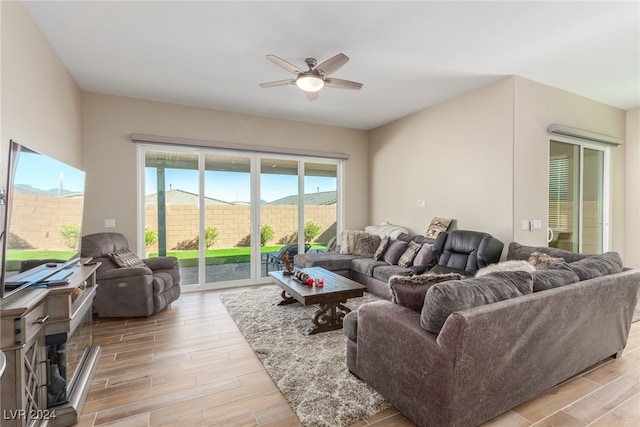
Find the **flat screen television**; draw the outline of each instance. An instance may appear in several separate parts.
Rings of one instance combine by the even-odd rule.
[[[26,287],[39,284],[47,280],[64,276],[64,269],[78,262],[80,252],[82,219],[84,204],[85,176],[84,172],[52,157],[40,153],[14,141],[10,141],[8,172],[7,176],[5,221],[2,236],[2,284],[0,295],[5,297]]]

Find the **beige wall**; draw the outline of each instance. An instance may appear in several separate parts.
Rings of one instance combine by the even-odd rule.
[[[72,77],[21,4],[17,2],[1,1],[0,6],[0,94],[1,114],[0,167],[1,187],[5,186],[7,171],[7,159],[9,143],[11,139],[77,167],[82,168],[81,157],[81,134],[82,94]],[[0,223],[4,224],[4,210],[0,210]]]
[[[514,240],[525,244],[538,245],[546,245],[547,237],[549,135],[546,128],[552,123],[557,123],[617,137],[623,138],[625,133],[625,112],[621,110],[563,91],[519,77],[515,77],[515,112],[514,157],[513,162],[514,172]],[[624,256],[624,154],[625,146],[611,149],[612,166],[611,171],[611,249],[618,251]],[[526,231],[518,227],[522,220],[542,219],[542,230]]]
[[[640,108],[626,113],[625,161],[625,187],[624,191],[625,209],[624,232],[625,238],[624,255],[625,265],[636,268],[640,268]]]
[[[494,235],[507,244],[514,240],[525,244],[546,245],[548,198],[548,124],[558,123],[624,138],[625,128],[625,111],[519,77],[509,77],[497,83],[383,126],[370,132],[371,222],[388,221],[405,225],[421,233],[434,215],[455,218],[455,228],[483,230]],[[611,248],[624,255],[625,238],[638,240],[638,230],[632,237],[624,230],[625,218],[625,146],[612,149]],[[522,231],[522,220],[542,219],[542,230]],[[416,199],[426,199],[426,208],[416,208]],[[637,193],[638,179],[631,184]],[[636,158],[636,170],[640,164]]]
[[[83,100],[83,165],[88,171],[84,229],[86,233],[104,231],[104,219],[116,219],[116,230],[126,235],[133,246],[137,243],[137,165],[136,144],[131,142],[131,133],[138,133],[209,141],[302,149],[349,154],[350,158],[345,163],[345,184],[344,194],[346,202],[345,228],[362,228],[368,224],[368,155],[367,132],[363,131],[282,120],[148,101],[89,93],[85,93]]]
[[[485,230],[504,241],[510,241],[512,236],[513,176],[512,166],[513,150],[513,79],[506,79],[497,83],[412,115],[376,129],[370,132],[371,223],[386,221],[406,226],[415,232],[424,233],[434,216],[456,219],[455,227],[459,229]],[[417,207],[418,199],[426,201],[426,208]]]
[[[11,139],[77,167],[82,168],[81,159],[82,144],[81,137],[82,95],[79,88],[66,68],[21,4],[13,1],[1,1],[2,17],[1,55],[2,59],[2,158],[6,159],[8,143]],[[1,165],[6,169],[4,160]]]

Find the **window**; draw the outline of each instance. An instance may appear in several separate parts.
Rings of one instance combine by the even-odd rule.
[[[607,217],[608,207],[609,147],[605,145],[568,139],[558,140],[550,140],[549,163],[549,205],[548,210],[549,246],[576,252],[591,253],[602,253],[608,249],[608,221]]]
[[[215,288],[269,281],[268,272],[283,265],[271,259],[286,245],[299,245],[302,250],[323,251],[330,239],[336,236],[340,208],[338,195],[342,159],[311,158],[209,148],[148,145],[140,145],[141,168],[143,227],[147,256],[167,255],[178,256],[181,268],[181,284],[188,287],[201,288]]]

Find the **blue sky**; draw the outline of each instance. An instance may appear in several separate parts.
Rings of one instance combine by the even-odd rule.
[[[250,173],[207,171],[205,175],[205,196],[229,202],[241,201],[246,202],[250,201]],[[260,199],[269,202],[297,193],[297,176],[293,175],[271,174],[261,174],[261,194]],[[198,194],[198,171],[190,170],[165,169],[165,183],[166,189],[177,189]],[[305,178],[305,193],[332,191],[336,191],[336,178],[309,176]],[[145,172],[145,195],[157,193],[156,182],[156,170],[148,167]]]
[[[84,172],[67,165],[50,157],[41,154],[26,152],[21,152],[19,156],[15,172],[14,184],[20,184],[29,185],[35,188],[43,190],[49,190],[59,188],[61,184],[63,189],[73,192],[83,191],[84,187]]]

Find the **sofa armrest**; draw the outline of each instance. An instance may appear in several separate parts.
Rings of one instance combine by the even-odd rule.
[[[372,386],[393,405],[414,420],[420,419],[425,425],[448,425],[440,421],[451,419],[450,405],[455,353],[437,343],[437,336],[420,327],[420,313],[388,301],[379,301],[361,305],[358,310],[357,333],[357,342],[351,347],[356,349],[355,366],[352,372]],[[352,355],[347,354],[347,360]]]
[[[178,261],[177,257],[169,256],[161,256],[163,257],[147,258],[142,260],[152,271],[159,270],[168,270],[178,268]]]

